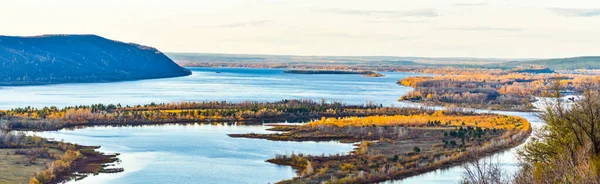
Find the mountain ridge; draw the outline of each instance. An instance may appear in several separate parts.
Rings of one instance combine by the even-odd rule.
[[[547,59],[528,61],[522,62],[514,61],[503,63],[498,66],[502,67],[507,68],[512,68],[520,66],[530,65],[547,67],[554,70],[562,70],[585,69],[600,69],[600,56],[581,56],[577,57],[557,58],[551,59]]]
[[[159,78],[174,77],[190,75],[190,71],[177,65],[167,56],[155,48],[139,44],[110,40],[100,36],[91,34],[73,35],[62,35],[18,36],[0,36],[0,81],[0,85],[8,86],[17,85],[34,85],[63,83],[108,82]]]

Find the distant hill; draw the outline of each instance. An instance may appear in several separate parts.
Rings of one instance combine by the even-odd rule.
[[[512,72],[521,73],[541,74],[546,74],[555,73],[555,71],[551,69],[547,68],[530,68],[528,69],[517,69],[511,70]]]
[[[359,65],[373,65],[406,66],[425,65],[425,64],[414,62],[401,57],[385,56],[306,56],[284,55],[269,55],[247,54],[222,54],[200,53],[165,53],[171,58],[180,65],[187,66],[195,66],[199,63],[235,63],[254,64],[258,63],[265,64],[291,64],[289,65],[301,64],[350,65],[348,66]]]
[[[179,66],[164,54],[154,48],[131,43],[125,43],[111,40],[95,35],[46,35],[44,36],[26,37],[0,36],[0,85],[28,85],[83,82],[103,82],[170,77],[190,75],[190,71]]]
[[[491,67],[496,66],[494,67],[509,68],[533,66],[541,66],[549,68],[553,70],[562,70],[585,69],[600,69],[600,56],[586,56],[584,57],[563,58],[555,59],[536,60],[530,61],[513,61],[500,64],[488,65]]]

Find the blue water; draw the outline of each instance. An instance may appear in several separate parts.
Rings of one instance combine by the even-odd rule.
[[[343,154],[352,150],[352,145],[332,142],[282,142],[243,138],[237,139],[230,138],[225,134],[234,133],[246,133],[250,132],[267,133],[265,126],[203,125],[168,125],[164,126],[118,127],[93,127],[81,129],[36,133],[38,135],[86,145],[102,145],[100,151],[122,153],[119,157],[122,161],[118,166],[125,169],[124,173],[112,174],[101,174],[97,176],[91,176],[75,183],[109,183],[113,184],[146,183],[271,183],[292,178],[297,174],[291,167],[281,166],[265,162],[265,160],[272,158],[277,154],[305,153],[314,154],[332,154],[339,153]]]
[[[385,77],[374,78],[357,75],[317,75],[285,74],[283,69],[253,69],[231,68],[189,68],[194,73],[190,76],[174,78],[106,83],[62,84],[54,85],[13,87],[0,87],[0,109],[6,109],[29,106],[35,107],[54,106],[60,107],[72,105],[103,103],[119,103],[127,105],[147,104],[153,102],[191,101],[203,101],[207,100],[230,101],[236,102],[248,100],[255,101],[278,101],[284,99],[340,100],[353,104],[362,104],[371,101],[388,106],[393,104],[398,105],[397,99],[412,88],[398,86],[396,82],[404,77],[418,75],[410,73],[385,73]]]
[[[122,153],[119,157],[123,161],[117,166],[125,168],[125,172],[116,174],[103,174],[89,177],[76,183],[271,183],[296,176],[295,171],[290,167],[276,165],[264,162],[278,154],[289,154],[296,152],[316,154],[347,153],[353,149],[352,145],[333,142],[324,143],[308,142],[281,142],[253,139],[231,139],[225,134],[234,133],[266,132],[264,126],[243,126],[197,125],[192,126],[171,125],[167,126],[121,127],[92,127],[81,129],[35,133],[45,137],[86,145],[100,145],[103,152]],[[352,104],[363,104],[370,101],[388,106],[405,104],[398,103],[396,99],[412,89],[396,85],[397,80],[410,76],[420,75],[409,73],[385,73],[385,77],[374,78],[357,75],[319,75],[285,74],[283,69],[202,68],[190,68],[194,73],[190,76],[175,78],[108,83],[65,84],[38,86],[6,87],[0,88],[0,109],[30,106],[36,107],[51,106],[61,107],[74,105],[100,103],[120,103],[124,105],[144,104],[154,102],[224,100],[236,102],[248,100],[255,101],[278,101],[284,99],[340,100]]]
[[[271,183],[294,177],[296,173],[290,167],[280,166],[264,162],[278,154],[289,154],[296,152],[317,154],[326,153],[346,153],[352,150],[352,145],[333,142],[324,143],[306,142],[280,142],[252,139],[235,139],[225,136],[230,133],[266,132],[264,126],[182,125],[119,127],[91,127],[82,129],[45,132],[36,134],[46,137],[86,145],[102,145],[101,151],[113,153],[123,153],[119,157],[123,161],[117,166],[125,168],[125,172],[116,174],[103,174],[89,177],[76,183]],[[410,106],[410,104],[398,103],[397,99],[412,89],[395,84],[399,79],[422,74],[404,73],[385,73],[385,77],[373,78],[356,75],[312,75],[283,73],[283,69],[209,68],[189,68],[194,72],[191,76],[175,78],[109,83],[66,84],[39,86],[7,87],[0,88],[0,109],[28,106],[40,107],[53,105],[60,107],[74,105],[100,103],[120,103],[124,105],[144,104],[154,102],[224,100],[236,102],[248,100],[255,101],[278,101],[284,99],[340,100],[352,104],[363,104],[369,101],[387,106]],[[441,171],[437,171],[391,183],[459,183],[463,170],[459,166]],[[517,167],[515,149],[494,156],[502,165],[503,170],[514,172]],[[517,115],[527,118],[536,126],[542,123],[533,115],[528,113],[498,112]]]

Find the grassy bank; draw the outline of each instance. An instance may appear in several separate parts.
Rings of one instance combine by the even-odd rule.
[[[107,169],[107,164],[113,163],[118,161],[115,155],[107,155],[96,151],[99,147],[82,146],[74,144],[52,141],[36,136],[27,136],[22,133],[4,132],[0,132],[0,167],[0,183],[29,183],[33,184],[42,183],[61,183],[65,181],[81,179],[91,174],[121,172],[123,169],[116,168],[112,169]]]

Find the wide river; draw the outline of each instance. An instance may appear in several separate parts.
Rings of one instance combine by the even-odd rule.
[[[294,177],[296,173],[290,167],[278,166],[264,161],[278,154],[304,153],[317,154],[347,153],[352,150],[353,145],[334,142],[282,142],[253,139],[233,139],[225,135],[230,133],[267,132],[264,126],[202,125],[167,125],[163,126],[117,127],[96,127],[35,133],[41,136],[86,145],[100,145],[103,152],[121,153],[119,158],[123,161],[116,166],[126,169],[123,173],[91,176],[74,183],[267,183],[271,183]],[[75,105],[101,103],[120,103],[124,105],[146,104],[153,102],[190,101],[278,101],[284,99],[340,100],[350,104],[363,104],[369,102],[390,106],[409,106],[409,104],[399,103],[397,99],[412,89],[395,84],[399,79],[422,74],[406,73],[385,73],[384,77],[374,78],[357,75],[319,75],[287,74],[281,69],[213,68],[189,68],[194,72],[191,76],[175,78],[106,83],[66,84],[38,86],[0,87],[0,109],[30,106],[36,107],[53,106],[61,107]],[[459,183],[462,173],[460,166],[413,177],[392,183]],[[515,148],[492,157],[507,171],[514,172],[516,168]],[[506,112],[497,113],[518,115],[526,118],[537,127],[542,123],[533,115],[528,113]]]

